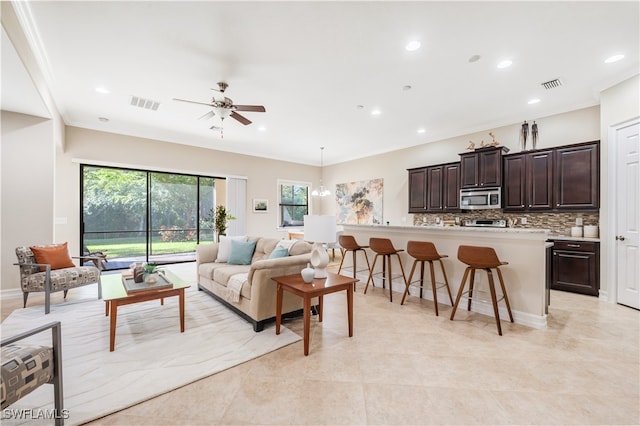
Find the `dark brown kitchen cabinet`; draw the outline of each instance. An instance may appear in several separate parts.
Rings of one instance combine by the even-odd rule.
[[[436,212],[455,211],[459,210],[459,186],[460,162],[427,167],[427,212]]]
[[[554,201],[556,210],[599,210],[599,142],[584,143],[555,149],[554,161],[555,165],[554,170]]]
[[[408,210],[409,213],[425,213],[427,210],[427,170],[426,166],[421,168],[413,169],[408,170],[409,203]]]
[[[490,187],[499,187],[502,183],[502,153],[509,151],[503,147],[493,147],[489,148],[482,148],[470,153],[460,154],[461,162],[461,175],[460,188]]]
[[[460,162],[456,162],[443,165],[444,173],[443,198],[444,211],[455,211],[460,210]]]
[[[459,199],[460,163],[456,162],[432,166],[417,168],[408,170],[409,175],[409,213],[446,212],[459,211]]]
[[[599,292],[599,243],[595,242],[573,241],[569,241],[560,240],[554,242],[553,251],[552,276],[551,289],[560,290],[589,295],[598,296]]]
[[[444,172],[443,166],[435,166],[427,167],[427,211],[435,212],[443,210],[443,194]]]
[[[504,156],[504,179],[503,194],[505,211],[537,211],[551,210],[553,206],[553,150],[548,150]]]

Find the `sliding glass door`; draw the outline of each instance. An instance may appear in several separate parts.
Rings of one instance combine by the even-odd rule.
[[[81,242],[85,252],[104,251],[107,257],[106,269],[124,269],[134,262],[172,263],[195,260],[195,247],[200,242],[213,242],[213,232],[209,214],[216,202],[215,185],[217,179],[199,176],[82,165],[81,170],[82,194],[82,217]]]

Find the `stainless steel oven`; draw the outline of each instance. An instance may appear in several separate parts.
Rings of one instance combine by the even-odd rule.
[[[464,210],[489,209],[497,209],[501,208],[501,188],[497,187],[492,188],[474,189],[460,189],[460,208]]]

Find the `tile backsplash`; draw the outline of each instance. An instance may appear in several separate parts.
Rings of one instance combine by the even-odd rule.
[[[576,225],[576,218],[582,218],[583,225],[599,225],[599,213],[575,213],[571,212],[553,213],[505,213],[501,210],[498,209],[494,210],[489,210],[460,213],[444,213],[414,214],[414,225],[437,225],[439,220],[452,221],[459,217],[462,222],[466,219],[503,219],[507,220],[508,226],[515,228],[539,228],[550,229],[552,233],[564,235],[570,235],[570,228]],[[526,224],[522,224],[522,218],[526,218]]]

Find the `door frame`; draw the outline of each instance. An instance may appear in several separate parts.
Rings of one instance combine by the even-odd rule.
[[[617,267],[616,263],[617,247],[613,239],[617,229],[617,196],[609,196],[607,207],[608,211],[607,230],[604,241],[600,233],[601,247],[605,244],[607,252],[607,273],[605,278],[608,285],[606,293],[600,292],[600,297],[605,299],[612,303],[618,303],[617,288]],[[640,124],[640,115],[633,118],[610,126],[608,127],[608,170],[607,174],[608,186],[607,184],[608,194],[616,194],[615,190],[617,186],[617,168],[618,148],[616,135],[618,130],[636,124]]]

